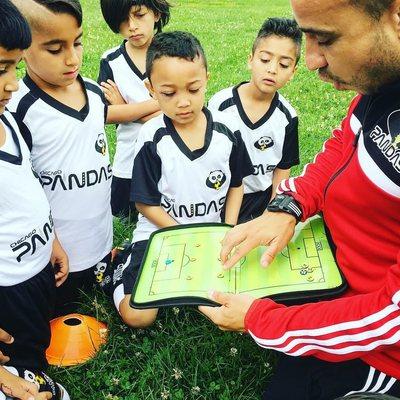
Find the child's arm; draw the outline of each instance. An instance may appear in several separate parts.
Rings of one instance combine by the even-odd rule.
[[[6,395],[16,399],[25,400],[40,400],[51,399],[52,397],[51,392],[45,392],[39,393],[37,387],[34,383],[26,381],[26,380],[11,373],[5,368],[0,366],[0,393],[2,392]]]
[[[110,105],[108,108],[106,123],[108,124],[117,123],[124,123],[136,121],[142,119],[142,118],[160,111],[158,101],[151,99],[146,101],[138,103],[131,104],[117,105]]]
[[[244,188],[243,190],[243,184],[238,187],[231,187],[228,191],[226,199],[225,218],[225,223],[233,225],[236,225],[238,218],[243,196]]]
[[[161,206],[157,206],[149,205],[142,203],[135,203],[136,208],[138,212],[147,218],[147,219],[158,227],[161,228],[178,225],[177,221],[174,220]]]
[[[54,268],[56,281],[56,286],[58,287],[62,285],[68,277],[69,269],[69,262],[68,257],[66,253],[62,247],[56,235],[53,244],[51,258],[51,262]]]
[[[289,178],[290,174],[290,168],[288,169],[284,169],[276,168],[273,173],[272,185],[272,189],[271,200],[276,196],[276,190],[281,181],[286,179]]]
[[[105,97],[107,101],[110,105],[121,105],[126,104],[126,103],[119,90],[117,85],[110,79],[108,79],[107,82],[101,82],[100,84]]]

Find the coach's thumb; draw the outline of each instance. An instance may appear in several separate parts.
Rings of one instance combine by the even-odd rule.
[[[230,295],[231,294],[222,292],[211,290],[208,295],[209,295],[209,298],[215,302],[222,305],[226,305],[228,302],[230,298]]]

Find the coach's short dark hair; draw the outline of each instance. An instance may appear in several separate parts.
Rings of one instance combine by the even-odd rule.
[[[384,12],[394,3],[394,0],[349,0],[350,5],[361,8],[374,19],[379,21]]]
[[[335,400],[386,400],[398,400],[398,398],[389,395],[377,393],[356,393],[358,394],[354,394],[347,396],[338,398]]]
[[[18,9],[8,0],[0,0],[0,46],[8,50],[13,50],[17,49],[24,50],[30,46],[32,40],[31,33],[28,22]]]
[[[144,6],[153,11],[155,15],[159,16],[159,21],[156,22],[154,27],[158,33],[161,32],[163,27],[169,22],[170,16],[170,5],[167,0],[101,0],[101,8],[104,19],[112,31],[116,33],[119,33],[121,23],[127,20],[129,17],[130,10],[132,6],[139,7]]]
[[[203,49],[198,39],[193,35],[191,33],[179,31],[172,32],[167,32],[161,33],[155,36],[147,51],[146,64],[146,73],[150,81],[150,79],[154,62],[158,59],[165,57],[180,58],[192,61],[198,57],[202,59],[205,68],[207,71],[207,60]]]
[[[296,65],[299,60],[301,53],[302,36],[302,32],[299,27],[296,21],[292,19],[282,18],[269,18],[265,20],[253,44],[252,52],[255,52],[261,40],[265,38],[269,37],[273,35],[277,36],[292,39],[296,46]]]
[[[57,14],[62,13],[68,14],[72,16],[77,20],[78,26],[82,25],[83,14],[81,5],[79,0],[33,0],[37,3],[43,6],[50,11]]]

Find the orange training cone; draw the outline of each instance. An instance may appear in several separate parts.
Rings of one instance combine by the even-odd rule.
[[[51,342],[45,354],[50,365],[63,366],[70,366],[85,362],[94,356],[101,345],[106,342],[107,330],[107,325],[96,320],[95,318],[79,314],[70,314],[52,320],[50,323],[51,327]]]

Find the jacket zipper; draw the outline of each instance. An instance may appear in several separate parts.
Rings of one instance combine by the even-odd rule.
[[[357,148],[358,143],[360,136],[362,133],[362,127],[360,127],[353,141],[353,148],[351,153],[349,157],[345,163],[330,179],[325,188],[324,193],[324,200],[326,196],[326,193],[328,189],[336,178],[346,169],[353,157]]]

